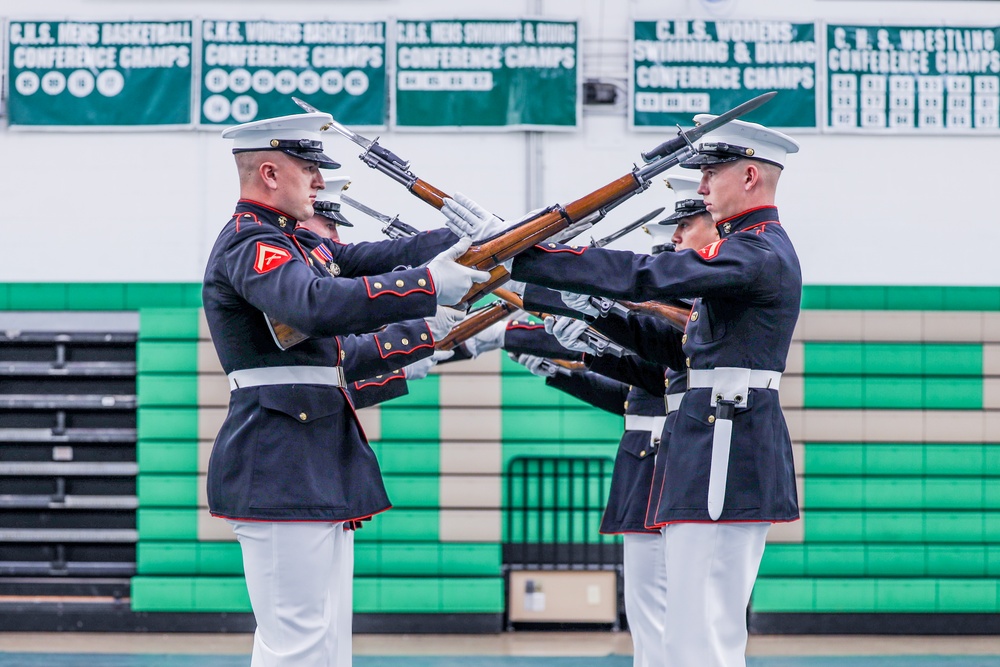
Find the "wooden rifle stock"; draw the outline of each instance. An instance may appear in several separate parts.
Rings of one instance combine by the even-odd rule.
[[[622,305],[631,310],[648,314],[658,317],[665,320],[675,329],[682,332],[685,330],[688,319],[691,313],[689,308],[682,307],[671,305],[656,301],[647,301],[638,303],[629,301],[619,301]]]
[[[585,371],[586,369],[584,362],[559,359],[548,359],[551,363],[571,371]]]
[[[514,312],[515,308],[505,301],[496,301],[483,308],[472,313],[465,319],[457,325],[442,339],[435,344],[435,349],[442,350],[452,350],[460,344],[498,322]]]
[[[309,336],[295,329],[290,325],[283,323],[272,317],[265,314],[265,318],[270,332],[275,342],[281,350],[285,350],[310,337]]]
[[[472,303],[490,291],[489,286],[503,284],[510,276],[504,269],[502,279],[492,271],[503,262],[554,235],[595,212],[628,196],[643,187],[632,172],[563,207],[553,207],[505,232],[472,247],[456,260],[460,264],[491,272],[491,280],[486,283],[473,285],[472,289],[463,297],[461,304]]]

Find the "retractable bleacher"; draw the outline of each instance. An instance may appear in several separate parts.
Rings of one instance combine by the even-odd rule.
[[[0,312],[0,609],[23,612],[101,605],[128,606],[129,582],[136,570],[136,365],[137,313]]]

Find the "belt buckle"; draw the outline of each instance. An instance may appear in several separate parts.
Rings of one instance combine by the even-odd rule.
[[[339,365],[334,367],[336,370],[340,388],[341,387],[345,387],[346,383],[345,374],[342,366]]]

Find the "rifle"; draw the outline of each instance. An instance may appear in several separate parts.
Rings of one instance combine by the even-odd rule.
[[[398,215],[390,217],[372,209],[357,201],[341,193],[341,201],[363,213],[378,220],[386,224],[380,231],[393,240],[414,236],[419,233],[419,230],[401,221]]]
[[[576,372],[580,372],[586,370],[586,365],[582,362],[577,362],[558,359],[544,359],[540,367],[543,371],[550,371],[556,374],[568,376],[572,375]]]
[[[586,330],[582,331],[578,339],[595,350],[598,356],[602,356],[607,353],[620,358],[632,352],[589,326]],[[546,313],[525,310],[523,300],[514,293],[502,288],[497,288],[494,292],[498,297],[519,309],[543,320],[550,315]]]
[[[390,217],[375,210],[343,194],[340,196],[343,202],[367,215],[385,223],[381,231],[392,240],[411,237],[419,233],[417,229],[400,220],[398,215]],[[279,349],[284,350],[310,337],[266,314],[265,319],[272,337]],[[646,216],[626,227],[591,244],[601,247],[627,233],[661,212],[663,208]],[[589,228],[593,224],[579,224],[571,227],[560,234],[558,241],[570,240],[575,235]],[[503,282],[510,278],[506,270],[501,266],[495,270],[502,273]],[[480,332],[475,330],[470,336]],[[456,341],[456,345],[462,341]]]
[[[663,143],[642,155],[644,166],[635,165],[630,172],[610,183],[564,206],[551,206],[497,235],[471,247],[457,261],[463,265],[490,272],[491,276],[487,282],[473,286],[458,305],[471,303],[509,279],[507,272],[496,270],[503,262],[572,225],[593,217],[602,218],[609,211],[649,187],[653,178],[697,153],[693,142],[736,118],[757,108],[775,96],[773,91],[752,99],[700,125],[685,131],[678,129],[678,136]],[[448,195],[415,175],[410,169],[410,163],[380,145],[377,138],[369,141],[333,119],[325,129],[332,129],[365,149],[359,157],[363,162],[400,183],[418,198],[439,209]],[[316,108],[294,97],[294,101],[306,111],[315,112]]]
[[[451,350],[470,338],[483,331],[495,323],[503,320],[515,312],[515,308],[505,301],[499,300],[471,313],[457,325],[443,338],[434,345],[436,350]]]
[[[601,248],[641,227],[646,223],[656,217],[665,210],[665,207],[659,207],[622,228],[598,240],[594,240],[592,236],[589,247]]]
[[[591,296],[590,303],[598,310],[601,317],[606,317],[610,312],[622,317],[627,317],[630,312],[639,312],[655,316],[665,320],[676,330],[683,332],[691,312],[690,306],[684,305],[678,305],[657,301],[634,302],[625,300],[615,300],[610,298]]]

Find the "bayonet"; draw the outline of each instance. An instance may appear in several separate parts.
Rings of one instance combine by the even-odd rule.
[[[598,240],[591,240],[591,247],[596,247],[601,248],[626,235],[642,226],[657,216],[665,210],[665,207],[660,207],[618,230]]]
[[[614,181],[566,205],[550,206],[541,213],[496,236],[474,245],[457,260],[460,264],[490,272],[491,276],[487,282],[475,285],[458,305],[468,305],[505,282],[509,277],[501,266],[503,262],[544,240],[555,236],[571,226],[601,219],[607,212],[648,188],[654,177],[693,156],[697,152],[693,142],[728,122],[759,107],[775,96],[777,92],[768,92],[742,104],[701,125],[686,131],[680,131],[678,136],[643,154],[644,166],[638,166]],[[410,163],[379,145],[378,139],[370,140],[333,121],[328,126],[365,149],[360,157],[365,163],[402,184],[414,195],[438,209],[449,196],[416,176],[409,169]],[[315,111],[314,107],[296,99],[299,106],[308,111]]]
[[[380,221],[386,224],[381,231],[391,239],[395,239],[413,236],[419,233],[419,230],[401,221],[397,215],[392,217],[381,213],[347,196],[342,194],[340,199],[348,205],[367,215]]]

